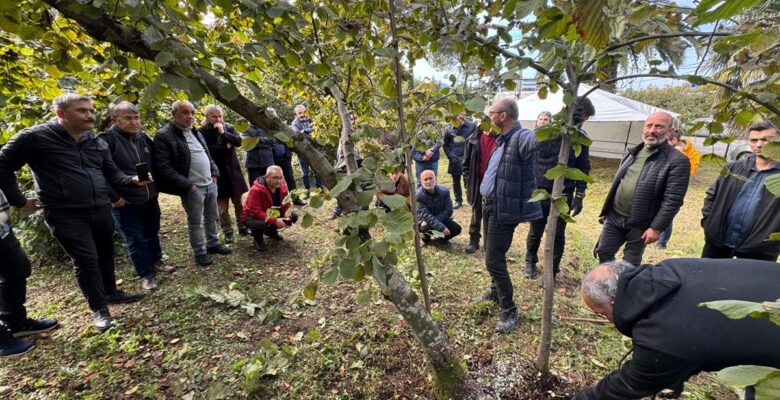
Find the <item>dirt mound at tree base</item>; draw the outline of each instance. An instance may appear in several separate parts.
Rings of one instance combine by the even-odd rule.
[[[458,397],[463,399],[474,400],[530,400],[553,399],[570,399],[576,392],[580,385],[564,376],[551,374],[542,377],[532,362],[517,355],[511,355],[492,363],[470,371]]]

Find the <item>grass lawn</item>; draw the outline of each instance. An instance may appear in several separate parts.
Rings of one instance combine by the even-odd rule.
[[[12,399],[222,399],[249,398],[272,399],[401,399],[430,398],[431,378],[419,346],[391,304],[385,300],[370,281],[320,285],[316,301],[305,301],[302,290],[327,258],[337,235],[339,220],[329,221],[332,204],[318,209],[304,208],[315,216],[314,227],[284,230],[285,242],[270,242],[270,251],[261,254],[253,251],[249,237],[239,237],[230,256],[216,256],[214,266],[199,268],[190,255],[184,212],[177,198],[162,195],[163,218],[162,239],[168,262],[181,266],[173,275],[159,274],[161,289],[138,303],[111,307],[119,327],[100,334],[91,326],[91,314],[75,284],[69,261],[37,267],[29,281],[27,308],[31,315],[60,318],[62,328],[35,338],[37,348],[22,358],[0,360],[0,396]],[[484,253],[464,254],[470,209],[467,205],[454,213],[465,230],[449,247],[431,245],[423,249],[430,278],[433,316],[445,327],[458,354],[468,369],[471,383],[479,386],[484,398],[528,399],[565,398],[616,368],[631,343],[610,325],[577,320],[598,318],[582,305],[578,288],[582,273],[596,264],[591,252],[602,227],[595,221],[618,162],[594,158],[592,175],[596,180],[585,197],[585,210],[568,229],[561,284],[556,295],[552,368],[558,379],[549,393],[538,393],[538,382],[529,365],[537,350],[542,297],[537,281],[522,279],[527,225],[519,226],[509,255],[516,300],[523,314],[520,328],[510,335],[497,335],[493,329],[499,313],[487,303],[470,304],[469,298],[488,289],[489,277],[484,267]],[[706,165],[693,179],[683,208],[677,217],[668,250],[660,251],[651,246],[645,253],[645,263],[672,257],[699,257],[704,237],[698,222],[705,190],[717,175],[718,166]],[[687,385],[686,399],[737,399],[732,390],[705,373]],[[117,254],[117,273],[124,290],[138,290],[139,283],[122,249]],[[410,281],[416,277],[413,252],[400,256],[400,267]],[[442,157],[440,171],[446,171],[446,158]],[[441,182],[449,185],[449,176],[443,174]]]

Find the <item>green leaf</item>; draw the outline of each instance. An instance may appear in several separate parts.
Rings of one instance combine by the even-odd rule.
[[[232,101],[236,99],[241,95],[238,89],[234,84],[226,83],[219,86],[218,91],[220,96],[222,97],[227,101]]]
[[[266,15],[271,18],[275,18],[281,16],[282,14],[295,11],[295,7],[285,1],[281,1],[275,6],[271,7],[266,10]]]
[[[312,226],[314,221],[314,219],[312,215],[308,213],[306,213],[302,218],[301,226],[304,228],[308,228]]]
[[[373,275],[377,282],[378,282],[381,288],[387,286],[386,268],[377,257],[372,257]]]
[[[339,268],[335,265],[334,267],[322,274],[320,281],[326,284],[333,284],[336,280],[338,276],[339,272]]]
[[[606,0],[590,0],[588,1],[577,1],[572,12],[577,32],[585,41],[597,50],[601,50],[606,47],[609,41],[610,24],[606,23],[607,17],[605,12],[606,4]]]
[[[539,201],[544,200],[550,198],[549,193],[544,189],[535,189],[532,193],[532,194],[528,201],[529,202]]]
[[[338,182],[330,191],[330,195],[333,197],[338,197],[342,193],[347,190],[352,183],[353,176],[349,175],[344,175]]]
[[[155,58],[154,63],[161,68],[164,68],[175,62],[177,59],[175,55],[171,53],[162,51],[157,54]]]
[[[347,279],[354,279],[357,266],[354,259],[350,257],[341,260],[339,264],[339,268],[341,276]]]
[[[365,305],[369,303],[371,299],[371,294],[373,293],[369,290],[365,290],[356,294],[355,298],[355,302],[359,305]]]
[[[465,104],[466,108],[470,111],[476,113],[480,113],[484,112],[486,105],[485,99],[481,96],[475,96],[468,100]]]
[[[751,122],[756,114],[756,111],[748,109],[749,110],[744,110],[738,113],[737,114],[734,118],[734,122],[739,125],[745,125]]]
[[[554,204],[560,215],[567,215],[569,212],[569,208],[567,200],[568,199],[564,196],[565,197],[560,197],[555,200]]]
[[[305,288],[304,287],[303,293],[304,297],[309,300],[314,300],[316,296],[317,288],[318,287],[316,282],[309,282]]]
[[[391,58],[395,58],[398,54],[398,53],[394,48],[388,47],[383,47],[385,48],[381,48],[374,51],[374,54],[380,57]]]
[[[762,155],[769,158],[773,160],[780,160],[780,141],[772,141],[767,143],[762,147],[761,152]]]
[[[700,307],[708,308],[719,311],[731,319],[741,319],[747,317],[759,319],[768,319],[775,324],[780,325],[780,306],[777,306],[777,302],[773,303],[769,302],[761,303],[737,300],[721,300],[717,301],[707,302],[699,304]]]
[[[545,172],[544,177],[550,180],[553,180],[559,177],[563,176],[567,173],[567,169],[566,165],[562,164],[557,164],[556,166],[550,169]]]
[[[544,141],[558,138],[560,135],[560,127],[553,124],[549,124],[542,128],[535,131],[535,135],[538,141]]]
[[[739,366],[729,367],[717,372],[717,376],[726,383],[731,386],[743,387],[754,385],[762,381],[771,377],[780,377],[780,370],[770,367],[750,365],[743,365]]]
[[[376,191],[372,190],[365,190],[357,193],[356,196],[358,203],[361,207],[366,207],[370,205],[374,200]],[[363,165],[365,168],[365,163]]]
[[[395,210],[406,206],[406,197],[401,195],[385,195],[381,197],[381,202],[388,206],[391,210]]]
[[[322,77],[329,74],[331,71],[330,67],[327,64],[321,63],[317,64],[310,64],[306,65],[306,70],[313,73],[319,77]]]
[[[324,198],[321,196],[317,194],[318,195],[313,195],[309,200],[309,206],[313,208],[319,208],[323,206],[324,202]]]
[[[280,141],[284,143],[288,147],[292,147],[292,138],[288,134],[284,132],[279,131],[273,133],[273,136]]]
[[[702,0],[697,6],[691,14],[694,20],[693,26],[697,26],[720,20],[724,20],[746,11],[760,4],[763,0],[730,0],[726,1],[720,0]]]
[[[356,236],[352,236],[347,239],[346,244],[346,248],[352,252],[353,251],[357,249],[361,244],[361,239]]]
[[[588,183],[595,183],[594,179],[577,168],[566,168],[565,178],[567,179],[579,181],[584,181]]]
[[[389,213],[384,214],[383,220],[383,224],[388,233],[398,235],[402,235],[412,230],[413,228],[413,219],[411,214],[405,207],[394,210]]]
[[[780,232],[777,232],[770,234],[768,240],[775,241],[780,241]]]
[[[246,151],[250,151],[251,150],[256,146],[259,141],[260,137],[245,137],[243,138],[242,139],[241,148]]]
[[[776,197],[780,197],[780,174],[774,174],[766,178],[765,186],[769,192],[773,194]],[[763,154],[763,148],[762,151]]]

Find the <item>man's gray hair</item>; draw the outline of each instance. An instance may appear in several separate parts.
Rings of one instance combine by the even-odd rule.
[[[53,101],[53,105],[55,109],[66,110],[72,103],[82,101],[92,101],[92,99],[86,96],[76,93],[72,92],[68,92],[56,97]]]
[[[283,174],[283,171],[281,167],[276,165],[270,165],[272,166],[268,166],[266,170],[266,176],[272,171],[274,171]]]
[[[519,112],[517,104],[515,100],[510,98],[506,98],[498,100],[494,104],[494,111],[506,112],[508,117],[512,120],[516,121],[519,117]]]
[[[298,112],[296,111],[300,109],[301,109],[305,111],[307,110],[307,107],[305,105],[301,104],[294,106],[294,111]]]
[[[109,107],[109,117],[116,117],[120,114],[125,113],[140,114],[139,108],[135,105],[127,101],[121,101],[120,103],[114,104]]]
[[[586,275],[582,280],[581,289],[592,301],[600,305],[611,309],[616,293],[618,280],[620,274],[636,267],[630,263],[622,259],[612,261],[603,265],[608,266],[610,273],[597,276],[591,272]]]
[[[188,105],[194,108],[194,106],[191,102],[184,100],[177,100],[172,104],[171,108],[171,112],[173,113],[177,112],[178,109],[186,105]]]
[[[204,114],[207,116],[215,112],[223,113],[224,114],[223,110],[220,106],[212,104],[205,106]]]

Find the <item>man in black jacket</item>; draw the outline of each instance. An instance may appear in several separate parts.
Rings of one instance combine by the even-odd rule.
[[[582,282],[581,293],[586,305],[613,322],[618,331],[632,339],[633,357],[617,371],[611,373],[596,384],[575,395],[574,400],[619,400],[645,398],[665,388],[674,388],[677,393],[681,392],[683,383],[692,376],[702,371],[716,371],[730,366],[743,365],[757,365],[780,368],[780,346],[776,345],[780,332],[780,328],[768,320],[748,318],[733,320],[716,310],[700,307],[701,303],[722,300],[739,300],[753,302],[776,301],[780,296],[780,265],[768,261],[746,260],[670,259],[655,265],[646,265],[636,268],[624,261],[615,261],[601,265],[586,275]]]
[[[127,251],[140,281],[141,288],[146,291],[159,289],[155,278],[157,272],[171,272],[176,268],[163,264],[159,235],[161,214],[158,198],[158,190],[154,182],[142,187],[112,187],[112,197],[120,197],[113,205],[112,215],[125,240]],[[138,169],[149,171],[152,163],[152,139],[141,128],[139,109],[131,103],[123,101],[111,107],[109,112],[113,126],[107,131],[98,136],[108,144],[115,165],[128,175],[137,173]],[[150,175],[146,180],[152,181]]]
[[[635,265],[640,265],[646,245],[656,242],[682,206],[687,189],[690,176],[690,163],[687,157],[668,143],[666,139],[666,134],[672,126],[673,117],[665,112],[657,112],[647,117],[643,130],[643,142],[627,151],[620,164],[601,211],[599,220],[603,225],[601,235],[595,249],[595,254],[601,263],[613,260],[619,248],[625,243],[623,259]]]
[[[95,326],[102,330],[114,325],[107,304],[137,301],[141,295],[127,293],[117,289],[114,270],[112,202],[119,201],[118,197],[111,198],[110,184],[119,187],[148,184],[124,173],[114,164],[107,144],[88,131],[95,126],[94,109],[89,98],[73,93],[68,93],[55,98],[54,103],[57,121],[37,125],[17,133],[0,151],[0,190],[5,192],[11,205],[33,211],[42,207],[47,225],[54,236],[73,260],[74,272],[79,286],[94,314]],[[20,190],[14,173],[26,164],[32,169],[37,185],[37,198],[26,198]]]
[[[185,101],[175,101],[172,106],[172,120],[155,135],[153,153],[153,165],[154,177],[161,192],[180,196],[187,218],[189,238],[197,263],[201,266],[209,266],[214,262],[207,253],[230,254],[231,250],[221,245],[218,240],[216,223],[218,218],[217,205],[217,187],[216,182],[219,175],[219,170],[211,158],[205,141],[200,133],[193,127],[195,120],[195,109],[191,102]],[[204,231],[206,238],[204,245]]]
[[[230,215],[230,203],[232,203],[235,217],[240,233],[246,235],[251,232],[239,221],[243,207],[242,196],[248,189],[237,155],[237,148],[241,146],[242,138],[231,125],[225,123],[223,110],[218,105],[208,105],[204,111],[206,123],[197,130],[203,137],[208,147],[209,153],[217,166],[221,177],[217,182],[218,189],[217,202],[219,213],[219,219],[224,237],[225,243],[230,244],[234,243],[234,237],[232,221]]]
[[[436,176],[432,170],[426,170],[421,173],[421,187],[416,190],[417,212],[418,218],[420,225],[420,231],[423,235],[422,240],[427,244],[431,239],[431,231],[438,231],[444,236],[443,240],[447,241],[461,233],[461,226],[452,219],[453,209],[452,201],[448,190],[445,186],[436,184]]]
[[[544,176],[547,171],[558,164],[558,157],[563,137],[558,138],[539,142],[536,152],[536,162],[534,171],[538,188],[543,189],[551,194],[553,189],[553,180],[548,179]],[[529,278],[535,277],[538,258],[538,252],[549,214],[551,205],[551,199],[540,200],[543,215],[542,219],[531,221],[526,242],[526,251],[524,277]],[[571,211],[571,216],[575,216],[581,212],[583,205],[583,200],[587,186],[587,182],[580,180],[573,180],[565,178],[562,193],[566,198]],[[559,217],[557,223],[553,256],[553,271],[555,277],[559,273],[562,256],[565,246],[565,231],[567,224],[563,218]],[[580,154],[576,154],[571,147],[567,164],[567,168],[576,168],[588,175],[590,171],[589,146],[581,146]],[[595,114],[595,109],[591,101],[586,98],[579,98],[577,103],[572,122],[579,128],[591,117]],[[586,136],[585,132],[580,129],[580,134]]]
[[[463,170],[462,166],[466,141],[466,139],[474,133],[477,129],[475,124],[465,120],[465,115],[462,113],[455,117],[459,126],[451,126],[447,127],[443,135],[443,149],[449,161],[448,168],[448,172],[452,178],[455,201],[453,205],[453,209],[461,208],[463,200],[461,179],[462,181]]]
[[[777,129],[765,121],[750,128],[748,143],[755,156],[727,164],[728,175],[720,175],[707,192],[702,210],[703,218],[701,223],[705,233],[705,242],[702,258],[747,258],[776,261],[780,252],[780,241],[767,241],[770,234],[780,231],[780,199],[767,190],[765,183],[769,177],[780,173],[780,163],[763,155],[761,151],[766,142],[779,139]]]

